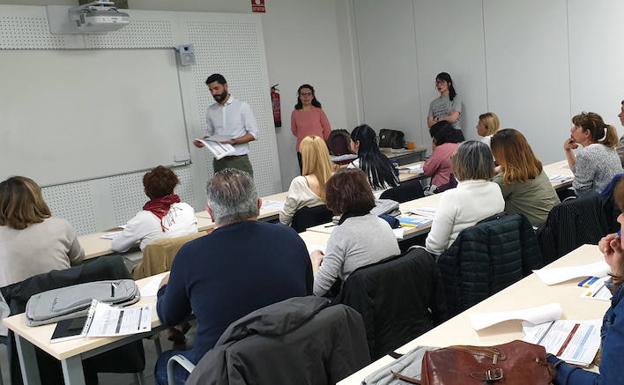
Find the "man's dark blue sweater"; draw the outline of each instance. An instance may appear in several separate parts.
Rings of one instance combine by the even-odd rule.
[[[158,291],[157,312],[164,325],[178,325],[193,313],[198,323],[198,330],[189,359],[197,363],[204,353],[212,348],[229,324],[255,310],[292,297],[304,296],[312,294],[313,277],[310,260],[305,244],[295,231],[281,225],[252,221],[244,221],[215,229],[211,234],[189,242],[180,249],[173,263],[168,284]]]

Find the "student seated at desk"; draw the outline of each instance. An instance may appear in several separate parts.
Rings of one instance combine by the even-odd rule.
[[[164,325],[175,325],[187,319],[192,314],[196,317],[198,327],[192,350],[165,352],[158,360],[155,371],[157,384],[163,385],[167,383],[166,367],[168,359],[175,354],[181,354],[195,364],[213,347],[221,335],[231,323],[255,310],[289,298],[310,295],[312,291],[312,269],[306,245],[293,229],[280,225],[257,221],[261,204],[252,179],[246,172],[234,169],[226,169],[216,173],[208,183],[207,190],[208,197],[207,210],[217,226],[211,234],[186,243],[174,258],[170,276],[163,280],[163,286],[158,292],[157,312]],[[189,373],[176,366],[175,374],[176,384],[183,384]]]
[[[495,177],[494,181],[500,186],[505,202],[505,213],[517,213],[525,215],[533,226],[539,226],[545,222],[551,209],[560,202],[559,198],[543,168],[541,163],[535,156],[532,149],[524,136],[518,131],[514,129],[504,129],[499,131],[492,137],[491,146],[494,157],[500,166],[501,173]]]
[[[375,192],[379,193],[391,187],[395,187],[399,185],[398,171],[391,161],[385,155],[380,152],[375,131],[369,125],[360,125],[351,131],[352,149],[359,156],[348,166],[351,168],[359,168],[363,170],[368,179],[370,185]]]
[[[505,203],[498,185],[490,180],[494,175],[494,164],[492,154],[488,146],[480,141],[466,141],[460,145],[452,159],[452,165],[458,184],[456,188],[443,192],[438,204],[432,224],[431,230],[426,239],[426,248],[431,254],[440,255],[453,243],[461,231],[492,215],[503,212]]]
[[[481,141],[489,146],[490,146],[492,136],[499,130],[500,126],[500,122],[498,116],[492,112],[488,112],[480,115],[476,128],[478,135],[482,137]]]
[[[325,295],[338,279],[346,280],[351,273],[357,269],[400,254],[397,240],[392,230],[386,221],[370,213],[375,204],[374,197],[365,175],[360,169],[341,169],[328,182],[326,188],[327,207],[336,215],[341,216],[338,226],[333,231],[327,243],[325,254],[319,251],[313,252],[311,256],[315,273],[314,280],[314,294],[320,296]]]
[[[435,124],[431,127],[430,132],[432,139],[432,155],[425,162],[423,166],[424,175],[431,177],[431,185],[438,187],[445,185],[450,182],[450,177],[453,172],[451,161],[452,156],[455,152],[463,140],[463,134],[446,121],[442,121]]]
[[[142,250],[150,243],[157,239],[164,237],[175,237],[187,235],[197,232],[197,221],[193,208],[186,203],[181,203],[178,195],[174,194],[174,188],[179,182],[177,175],[170,169],[163,166],[159,166],[146,173],[143,178],[144,191],[150,200],[144,205],[142,210],[129,220],[123,231],[112,240],[112,249],[116,252],[124,252],[130,249],[135,243],[140,241],[140,249]]]
[[[303,171],[301,176],[295,177],[291,182],[283,209],[279,214],[279,219],[282,224],[290,225],[293,217],[298,210],[304,207],[312,207],[324,204],[325,196],[325,185],[333,173],[333,167],[325,141],[320,136],[307,136],[301,141],[299,149],[301,154]]]
[[[622,384],[622,376],[621,371],[624,366],[624,315],[624,245],[619,234],[609,234],[599,241],[599,249],[604,255],[605,261],[611,268],[611,279],[606,285],[612,293],[611,304],[604,317],[601,332],[601,339],[599,373],[590,372],[576,366],[570,365],[550,354],[547,357],[549,362],[554,365],[556,370],[555,385],[599,385]],[[624,212],[624,180],[620,180],[615,188],[614,195],[617,206]],[[624,214],[620,214],[617,219],[621,226],[624,226]]]
[[[615,175],[623,171],[620,159],[615,149],[618,140],[616,131],[614,127],[605,123],[600,115],[592,112],[586,113],[584,112],[572,118],[571,138],[566,139],[563,146],[569,167],[574,174],[572,185],[577,195],[584,195],[593,191],[599,193],[606,187]]]
[[[51,212],[43,198],[41,188],[31,179],[20,176],[14,176],[0,183],[0,287],[19,282],[38,274],[47,273],[52,270],[62,270],[81,263],[84,257],[84,251],[78,241],[76,233],[70,224],[63,219],[52,217]]]

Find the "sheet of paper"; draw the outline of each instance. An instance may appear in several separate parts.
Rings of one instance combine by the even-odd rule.
[[[306,244],[307,249],[309,254],[310,254],[313,252],[318,250],[319,251],[323,252],[324,255],[325,251],[325,245],[319,244]]]
[[[560,182],[564,182],[569,181],[573,179],[573,177],[568,175],[553,175],[549,177],[550,182],[553,183]]]
[[[395,228],[397,229],[393,229],[394,234],[397,239],[401,240],[404,238],[404,234],[405,230],[404,228]]]
[[[201,139],[196,139],[200,142],[210,151],[217,160],[221,159],[226,156],[233,154],[235,150],[233,146],[229,144],[225,144],[213,141]]]
[[[122,231],[121,230],[119,231],[107,232],[100,236],[101,239],[113,240],[114,239],[121,234]]]
[[[601,341],[600,337],[601,319],[584,321],[562,320],[554,321],[538,324],[523,324],[523,330],[525,334],[524,341],[544,346],[547,352],[553,354],[569,363],[584,366],[588,366],[593,360],[600,346]]]
[[[560,319],[562,314],[562,309],[560,304],[556,303],[549,304],[537,307],[511,311],[497,312],[491,313],[471,314],[470,317],[472,328],[478,331],[499,323],[510,320],[521,320],[530,322],[534,324],[538,324],[546,322]]]
[[[610,272],[610,268],[603,260],[592,264],[558,268],[545,268],[538,270],[534,270],[537,276],[547,285],[552,285],[570,280],[574,278],[589,276],[604,277]]]
[[[430,207],[421,207],[416,209],[412,209],[406,213],[408,214],[412,214],[422,216],[430,219],[434,219],[435,215],[436,208]]]
[[[96,301],[96,304],[90,310],[89,329],[87,333],[87,337],[110,337],[142,333],[150,331],[151,327],[152,309],[150,305],[145,305],[140,307],[122,308],[113,307],[109,305]]]
[[[605,284],[610,278],[609,276],[598,279],[594,282],[585,289],[579,297],[586,299],[590,299],[604,301],[610,301],[612,297],[611,291],[607,288]]]
[[[262,209],[272,211],[279,211],[283,210],[285,201],[264,200],[262,202]]]
[[[140,289],[140,291],[141,297],[145,297],[156,296],[163,278],[162,274],[157,276],[153,277],[152,276],[149,280],[147,284],[143,285]]]
[[[201,138],[203,139],[199,139],[202,140],[214,142],[222,142],[227,141],[233,139],[233,137],[232,136],[220,135],[213,135],[212,136]]]

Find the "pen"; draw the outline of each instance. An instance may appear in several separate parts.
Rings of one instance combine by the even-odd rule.
[[[336,226],[336,225],[332,223],[332,224],[325,225],[324,228],[327,228]]]
[[[115,288],[116,284],[115,283],[111,283],[111,297],[112,299],[115,295]]]

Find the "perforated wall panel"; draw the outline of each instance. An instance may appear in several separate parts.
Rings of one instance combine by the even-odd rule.
[[[50,35],[47,17],[22,16],[2,16],[0,19],[0,49],[59,49],[65,47],[65,41],[62,35]]]
[[[171,22],[164,20],[139,20],[131,16],[131,20],[130,24],[119,30],[103,34],[86,35],[86,45],[90,48],[165,48],[175,46],[174,42]]]
[[[42,188],[43,192],[44,198],[50,209],[53,216],[64,218],[73,226],[78,234],[85,234],[97,231],[96,224],[96,216],[94,198],[94,193],[89,182],[81,182]]]
[[[275,193],[276,185],[280,184],[275,134],[271,115],[268,84],[268,80],[265,74],[266,66],[262,49],[262,43],[258,39],[260,26],[252,22],[214,22],[191,20],[186,23],[189,40],[194,44],[197,61],[193,68],[197,108],[201,117],[201,126],[203,130],[206,124],[204,116],[208,106],[214,102],[204,82],[207,76],[216,72],[223,74],[227,79],[231,94],[235,97],[250,104],[259,125],[259,140],[250,144],[250,156],[254,172],[254,178],[260,195]],[[212,171],[211,159],[206,166]]]

